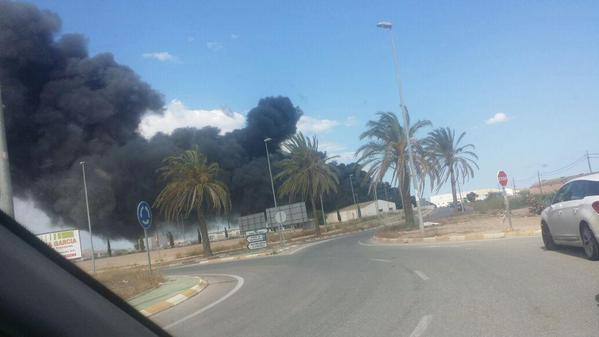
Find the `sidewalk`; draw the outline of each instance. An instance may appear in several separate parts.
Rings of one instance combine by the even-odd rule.
[[[206,281],[198,277],[185,277],[180,276],[176,277],[171,277],[159,287],[137,296],[128,302],[144,315],[149,316],[169,308],[184,301],[202,291],[208,285]]]

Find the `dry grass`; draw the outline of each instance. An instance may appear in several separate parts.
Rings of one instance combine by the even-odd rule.
[[[502,214],[479,214],[475,213],[465,215],[461,214],[438,220],[439,225],[432,227],[426,227],[423,234],[419,231],[417,227],[395,226],[389,226],[378,230],[375,236],[383,238],[414,238],[462,234],[493,232],[500,232],[508,229],[508,224]],[[538,229],[540,221],[538,216],[529,214],[527,209],[519,209],[512,212],[513,227],[515,231],[525,231]]]
[[[157,287],[162,283],[165,282],[165,278],[160,272],[156,271],[149,273],[147,269],[143,268],[133,268],[129,269],[118,269],[100,272],[93,276],[118,295],[124,299],[129,299],[144,292]]]

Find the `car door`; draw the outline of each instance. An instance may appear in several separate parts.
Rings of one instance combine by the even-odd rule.
[[[569,183],[570,186],[566,195],[569,199],[561,201],[561,229],[563,230],[561,239],[570,242],[575,242],[580,240],[580,233],[579,229],[580,217],[578,213],[582,200],[585,196],[586,192],[586,181],[582,180],[579,180]]]
[[[556,194],[553,199],[551,205],[547,211],[547,222],[550,231],[555,241],[562,241],[563,236],[566,231],[564,228],[565,224],[564,223],[563,209],[565,201],[569,200],[569,194],[570,184],[568,183],[561,187]]]

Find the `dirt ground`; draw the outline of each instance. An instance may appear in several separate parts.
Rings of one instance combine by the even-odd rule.
[[[497,214],[474,214],[454,216],[438,220],[439,225],[427,227],[423,236],[418,229],[408,230],[403,230],[402,228],[390,227],[382,229],[377,232],[377,237],[390,238],[414,238],[438,236],[452,234],[489,233],[505,231],[509,230],[508,220],[501,213]],[[514,231],[521,231],[536,230],[540,228],[540,215],[530,215],[527,209],[518,209],[512,211],[512,225]]]
[[[146,268],[132,268],[134,269],[114,270],[99,272],[92,276],[106,286],[122,298],[124,299],[128,299],[151,289],[158,287],[165,279],[161,273],[157,271],[151,272],[150,274]]]

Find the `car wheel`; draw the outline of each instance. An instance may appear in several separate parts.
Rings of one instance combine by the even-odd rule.
[[[586,223],[581,226],[581,238],[586,257],[590,260],[599,260],[599,245],[593,233]]]
[[[541,225],[542,235],[543,242],[546,249],[549,250],[555,250],[559,247],[555,243],[552,236],[546,223],[543,222]]]

